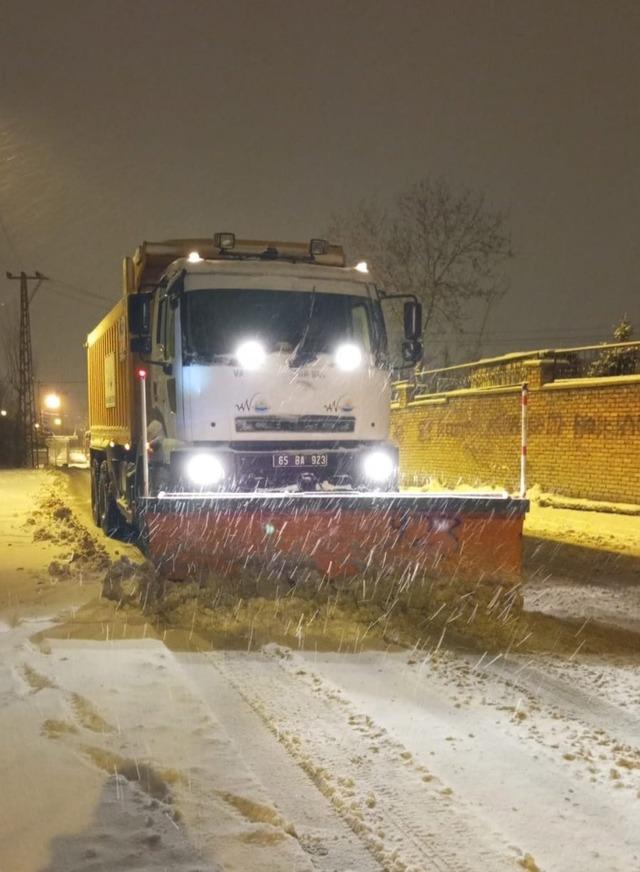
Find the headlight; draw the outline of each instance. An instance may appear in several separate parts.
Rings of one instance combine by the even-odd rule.
[[[266,358],[266,353],[264,348],[260,342],[253,340],[249,340],[240,344],[236,350],[235,356],[242,368],[249,370],[255,370],[260,368],[263,364]]]
[[[394,462],[391,456],[383,451],[374,451],[365,456],[363,463],[363,470],[366,478],[371,481],[377,483],[382,483],[387,481],[393,476],[394,470]]]
[[[186,466],[186,472],[189,479],[196,485],[200,487],[204,487],[218,484],[224,477],[225,471],[223,465],[217,457],[211,454],[199,454],[190,458]]]
[[[335,360],[336,364],[341,370],[348,371],[356,369],[360,364],[362,360],[362,351],[357,345],[350,343],[346,343],[337,347],[335,354]]]

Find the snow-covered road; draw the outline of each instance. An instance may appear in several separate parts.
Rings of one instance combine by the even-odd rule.
[[[95,573],[52,578],[46,569],[57,554],[51,542],[19,539],[38,490],[30,479],[16,511],[0,513],[1,562],[0,636],[0,872],[97,872],[101,870],[262,870],[496,872],[511,870],[626,872],[640,868],[640,659],[527,655],[489,656],[441,650],[434,656],[418,651],[343,653],[291,650],[272,644],[259,651],[172,650],[145,625],[102,623],[84,637],[72,627],[76,606],[100,591]],[[64,497],[84,518],[81,489]],[[111,545],[110,558],[119,559],[128,547]]]

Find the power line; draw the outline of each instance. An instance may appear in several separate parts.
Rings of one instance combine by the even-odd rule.
[[[507,330],[483,333],[474,331],[450,332],[438,332],[430,335],[428,331],[425,335],[431,341],[475,340],[479,338],[496,342],[505,341],[511,341],[515,339],[536,341],[541,339],[552,338],[588,337],[593,336],[608,335],[611,331],[611,327],[596,327],[592,329],[583,328],[579,329],[566,329],[532,328],[524,332],[511,331]]]
[[[526,335],[535,334],[541,334],[548,335],[557,334],[561,335],[580,334],[584,334],[588,332],[595,333],[611,329],[611,325],[595,325],[589,328],[587,327],[540,327],[536,328],[532,327],[526,330]],[[451,336],[465,336],[474,337],[480,335],[484,336],[497,335],[512,335],[513,329],[487,330],[483,331],[477,330],[463,330],[458,331],[454,330],[444,331],[439,331],[440,335]]]
[[[535,344],[537,348],[562,345],[569,342],[569,344],[588,340],[590,344],[606,343],[612,341],[610,338],[603,338],[601,334],[586,334],[582,336],[558,337],[517,337],[499,339],[497,340],[489,338],[485,339],[482,344],[485,346],[517,346],[521,344]],[[425,338],[425,343],[429,345],[439,344],[444,345],[448,344],[454,345],[457,341],[463,345],[464,339],[444,339],[435,337],[433,338]],[[476,340],[469,340],[472,342]]]
[[[497,336],[485,335],[483,336],[471,334],[451,334],[445,335],[441,334],[433,335],[425,334],[425,337],[432,341],[436,340],[441,341],[462,341],[467,340],[474,341],[480,338],[486,340],[501,342],[508,341],[515,339],[536,341],[547,338],[551,339],[556,338],[568,338],[572,337],[576,338],[602,335],[603,331],[594,330],[577,333],[546,333],[533,335],[531,334],[522,334],[514,333]]]
[[[64,288],[67,288],[69,293],[73,293],[77,294],[84,299],[84,298],[88,297],[94,300],[100,300],[101,303],[113,303],[113,300],[108,297],[105,297],[101,294],[97,294],[92,291],[88,291],[70,282],[66,282],[61,279],[51,279],[54,285],[59,285]]]
[[[611,330],[611,325],[606,325],[589,328],[585,327],[581,328],[533,328],[527,329],[527,335],[560,335],[564,336],[573,335],[584,335],[588,333],[594,334]],[[507,336],[512,335],[513,330],[506,330],[484,331],[463,331],[457,334],[453,333],[445,335],[455,335],[475,337],[478,336]]]
[[[78,295],[74,295],[56,288],[51,290],[55,295],[67,300],[92,306],[104,309],[105,303],[92,298],[84,298]]]
[[[39,380],[40,384],[70,385],[75,384],[79,384],[86,385],[87,382],[86,379],[81,379],[69,380],[52,378],[48,378],[45,380]]]

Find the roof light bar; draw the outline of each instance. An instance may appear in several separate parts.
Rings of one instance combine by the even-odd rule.
[[[234,233],[226,232],[222,232],[214,234],[214,245],[220,249],[223,250],[233,249],[236,241]]]

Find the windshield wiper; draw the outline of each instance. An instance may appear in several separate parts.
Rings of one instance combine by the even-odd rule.
[[[315,308],[316,298],[316,286],[313,286],[310,296],[310,305],[305,329],[301,338],[293,350],[292,354],[289,358],[288,363],[291,368],[297,368],[311,362],[317,358],[318,353],[304,348],[307,340],[312,321]]]

